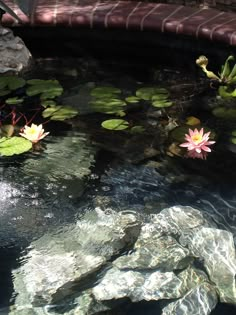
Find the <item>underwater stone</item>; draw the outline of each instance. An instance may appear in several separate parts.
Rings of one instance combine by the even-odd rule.
[[[24,70],[29,66],[31,59],[31,55],[24,43],[19,37],[15,37],[10,29],[0,27],[0,73],[5,73],[9,72],[18,73],[23,70]]]
[[[180,235],[187,232],[192,230],[194,228],[201,226],[208,226],[209,224],[203,216],[200,211],[189,206],[175,206],[168,208],[164,209],[158,214],[152,216],[152,222],[158,225],[160,229],[163,233]]]
[[[158,268],[162,271],[171,271],[177,269],[182,269],[186,267],[191,260],[188,249],[181,246],[175,239],[170,236],[161,236],[159,226],[154,224],[148,223],[143,226],[139,238],[135,244],[134,249],[129,255],[119,257],[113,264],[120,269],[137,269],[135,270],[144,269],[151,269]]]
[[[178,275],[172,272],[162,272],[158,271],[148,272],[147,271],[119,270],[116,266],[106,272],[100,283],[91,290],[98,301],[104,301],[125,298],[130,298],[132,302],[136,302],[144,300],[148,301],[153,300],[170,299],[179,298],[201,282],[207,280],[207,276],[200,270],[190,267],[185,270]]]
[[[220,301],[222,302],[236,304],[236,253],[234,245],[233,234],[229,232],[212,228],[207,228],[203,227],[193,233],[192,236],[188,238],[188,242],[189,248],[191,252],[194,256],[198,257],[203,260],[204,265],[209,275],[210,280],[215,283],[219,292]]]
[[[182,315],[206,315],[210,314],[215,307],[218,301],[218,298],[215,289],[210,284],[205,282],[200,284],[191,290],[182,298],[176,301],[171,303],[162,310],[162,315],[171,315],[175,314]]]
[[[35,306],[42,306],[46,304],[53,304],[76,291],[81,283],[88,282],[86,279],[103,265],[114,255],[120,254],[122,250],[127,249],[135,242],[140,232],[140,222],[135,214],[127,213],[119,213],[105,214],[101,211],[97,210],[97,212],[90,212],[86,214],[83,220],[78,221],[76,225],[72,225],[53,234],[47,234],[31,244],[32,249],[29,252],[26,258],[26,263],[17,271],[22,274],[26,289],[28,293],[30,302]]]
[[[182,281],[171,272],[162,273],[158,271],[152,273],[132,271],[123,271],[116,268],[111,268],[105,275],[102,279],[100,283],[92,289],[92,291],[96,299],[100,301],[104,301],[129,297],[132,302],[137,302],[143,300],[156,300],[163,299],[176,298],[180,297],[185,293],[181,287]]]

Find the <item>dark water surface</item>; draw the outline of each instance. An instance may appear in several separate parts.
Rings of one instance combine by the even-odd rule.
[[[213,100],[211,94],[208,99],[202,91],[202,81],[195,81],[195,75],[187,76],[178,69],[161,71],[157,68],[140,65],[120,65],[114,62],[106,63],[91,59],[87,61],[81,60],[64,61],[58,60],[38,60],[34,71],[27,76],[35,76],[35,70],[40,78],[56,78],[61,81],[66,91],[64,100],[74,102],[81,113],[90,114],[73,121],[68,125],[55,123],[44,126],[51,134],[42,142],[43,150],[39,152],[31,152],[17,158],[0,158],[0,280],[0,315],[8,314],[7,307],[14,299],[11,271],[21,264],[22,253],[32,241],[57,227],[61,227],[76,221],[84,212],[100,207],[105,209],[110,208],[117,211],[134,210],[147,215],[160,212],[163,208],[178,204],[191,206],[200,210],[215,226],[233,232],[236,241],[236,168],[234,146],[229,144],[227,136],[233,124],[226,126],[210,116],[205,105]],[[126,134],[117,135],[113,132],[101,130],[100,124],[104,116],[100,114],[94,114],[87,104],[87,86],[98,85],[112,84],[126,91],[132,92],[142,84],[150,85],[157,84],[173,88],[175,100],[179,103],[179,118],[192,114],[197,114],[203,122],[220,133],[219,141],[207,161],[184,159],[178,156],[168,157],[162,144],[162,151],[148,159],[143,150],[156,145],[155,140],[150,134],[145,140],[141,137],[130,143],[130,149],[125,146]],[[128,315],[160,314],[160,307],[158,303],[137,303],[128,311]],[[219,304],[212,314],[225,314],[232,315],[236,313],[235,307],[227,305]],[[137,111],[131,112],[131,118],[157,125],[154,115],[148,118]],[[135,151],[136,159],[131,151]]]

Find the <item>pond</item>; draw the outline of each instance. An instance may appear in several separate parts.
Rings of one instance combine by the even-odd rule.
[[[231,119],[234,113],[222,118],[222,111],[231,109],[235,100],[217,98],[217,83],[212,86],[198,68],[192,74],[180,68],[127,61],[90,58],[38,58],[30,71],[24,75],[24,79],[57,80],[64,91],[53,98],[57,103],[44,103],[52,102],[52,98],[41,98],[44,92],[27,94],[27,90],[34,85],[29,82],[1,99],[1,119],[4,124],[8,124],[18,117],[20,128],[26,123],[43,124],[44,130],[50,133],[25,154],[0,157],[1,178],[0,199],[1,218],[0,222],[1,258],[0,314],[55,314],[92,314],[100,311],[108,314],[160,314],[169,302],[175,302],[177,298],[183,297],[186,292],[176,294],[177,287],[168,288],[175,293],[161,299],[148,297],[149,302],[143,302],[144,290],[136,278],[138,291],[126,292],[122,287],[111,297],[103,300],[97,288],[106,280],[109,286],[109,273],[115,261],[121,261],[139,250],[133,246],[138,237],[141,227],[136,221],[141,221],[142,226],[148,226],[158,221],[165,208],[189,213],[189,220],[200,220],[205,227],[231,232],[225,236],[225,245],[228,249],[227,237],[236,240],[236,213],[235,176],[236,172],[235,120]],[[179,147],[189,129],[203,128],[211,133],[211,141],[216,141],[206,159],[196,159],[186,158],[186,150]],[[204,311],[199,308],[197,295],[193,295],[192,306],[197,312],[192,314],[235,314],[235,302],[226,288],[221,301],[229,304],[217,303],[216,293],[206,293]],[[190,241],[186,230],[181,237],[183,242],[176,238],[185,258],[173,267],[167,267],[164,274],[171,273],[176,277],[189,265],[204,272],[204,286],[209,272],[204,263],[205,258],[192,259],[183,244]],[[100,305],[93,302],[87,310],[78,294],[86,294],[85,300],[92,299],[88,292],[92,287]],[[24,98],[24,105],[11,103],[11,113],[4,104],[11,97]],[[235,265],[231,265],[232,276],[227,274],[234,288]],[[223,290],[213,275],[210,282],[219,286],[216,290]],[[232,263],[234,253],[226,257],[226,265]],[[43,81],[44,89],[49,87],[51,82]],[[152,272],[164,269],[156,266],[151,268]],[[140,274],[144,271],[144,267],[136,267]],[[214,259],[218,259],[217,253],[213,249]],[[164,242],[163,250],[170,245]],[[107,297],[111,287],[105,290]],[[73,260],[79,257],[79,263]],[[129,298],[135,303],[129,304]],[[50,115],[45,111],[50,108]],[[15,127],[15,134],[20,131]],[[195,276],[202,279],[202,274]],[[46,273],[49,283],[44,277]],[[144,278],[149,278],[146,272]],[[220,259],[217,264],[223,263]]]

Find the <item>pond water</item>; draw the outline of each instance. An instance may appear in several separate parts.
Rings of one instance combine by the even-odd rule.
[[[56,235],[68,228],[78,220],[95,209],[119,212],[123,211],[138,212],[145,221],[148,216],[159,213],[162,209],[176,205],[190,206],[199,210],[212,226],[231,232],[236,242],[236,186],[235,182],[236,166],[236,146],[230,142],[230,135],[235,126],[234,121],[225,121],[212,115],[212,110],[217,102],[214,90],[209,89],[208,84],[199,73],[187,74],[179,69],[162,69],[157,66],[131,64],[123,64],[113,61],[83,60],[37,59],[31,72],[26,74],[26,78],[55,79],[59,80],[65,91],[58,101],[63,105],[74,106],[79,112],[79,116],[71,119],[67,122],[52,121],[45,124],[44,128],[51,133],[42,142],[41,148],[16,157],[0,157],[1,180],[0,185],[0,280],[0,315],[11,314],[8,307],[18,303],[13,285],[17,281],[16,276],[12,271],[27,263],[27,253],[32,249],[32,243],[51,233]],[[103,112],[90,104],[92,89],[101,86],[111,86],[121,89],[123,99],[142,87],[156,86],[169,89],[174,106],[167,109],[154,108],[144,102],[140,104],[129,104],[126,118],[132,126],[142,126],[145,132],[133,133],[126,131],[113,131],[102,128],[101,123],[105,120],[116,117]],[[200,119],[202,125],[214,131],[216,144],[206,160],[190,159],[179,156],[178,150],[169,148],[173,141],[168,138],[168,131],[185,121],[187,116],[194,116]],[[115,311],[124,314],[161,314],[161,304],[157,302],[135,303],[127,309]],[[219,304],[211,314],[235,314],[236,310],[233,305]],[[18,314],[47,314],[37,308],[36,312]]]

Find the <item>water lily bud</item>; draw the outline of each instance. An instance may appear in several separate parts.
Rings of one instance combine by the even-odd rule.
[[[208,59],[207,57],[202,55],[203,56],[201,56],[197,59],[196,60],[196,64],[201,67],[203,68],[207,68],[206,67],[208,64]]]

